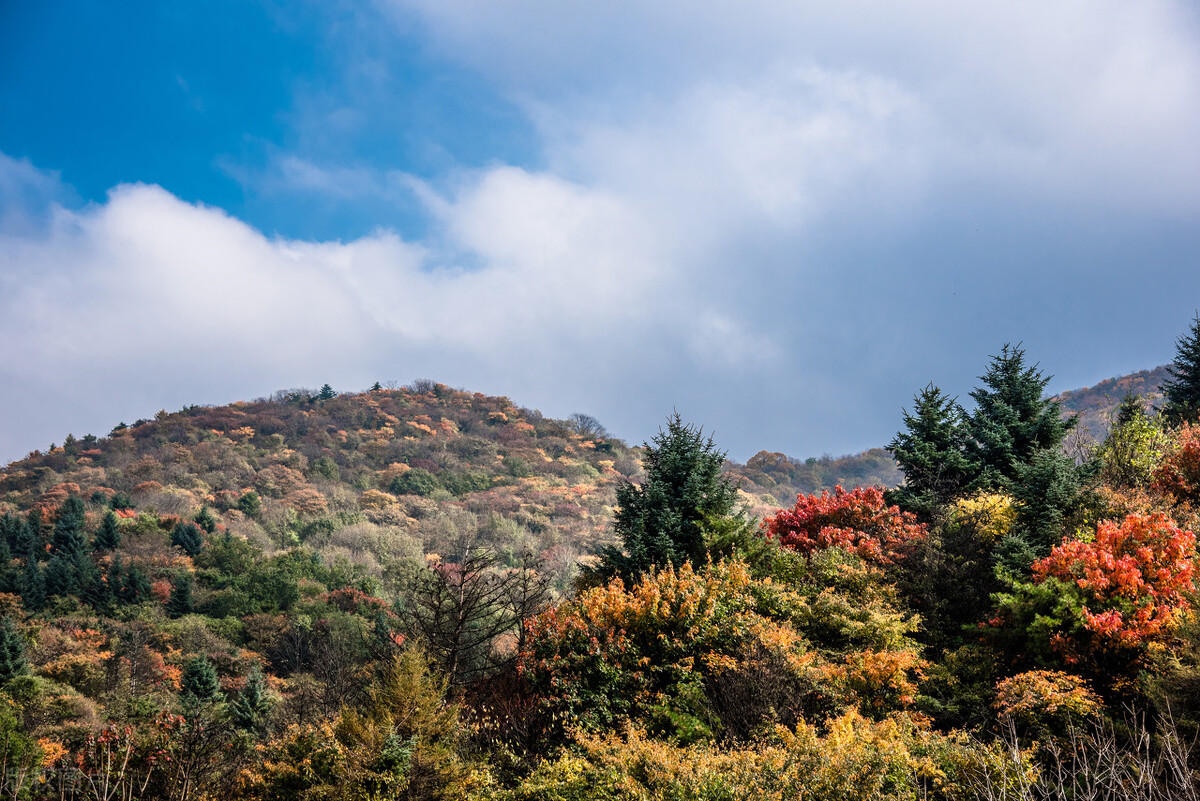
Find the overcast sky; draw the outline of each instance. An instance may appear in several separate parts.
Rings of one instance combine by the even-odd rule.
[[[59,441],[194,403],[224,403],[327,382],[340,391],[423,377],[512,399],[556,417],[586,411],[631,443],[650,437],[674,408],[741,460],[764,448],[802,456],[852,452],[888,442],[916,390],[931,380],[963,398],[1002,343],[1021,341],[1060,391],[1167,362],[1200,303],[1200,5],[1182,0],[795,2],[459,0],[65,3],[0,3],[0,463]]]

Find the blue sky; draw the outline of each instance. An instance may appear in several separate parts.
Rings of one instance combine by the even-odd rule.
[[[1200,20],[1189,2],[926,2],[869,3],[689,2],[566,4],[541,0],[381,0],[361,3],[244,2],[0,3],[0,383],[0,460],[187,403],[219,403],[328,382],[343,390],[423,377],[509,397],[557,417],[584,410],[632,442],[649,437],[673,408],[708,428],[737,459],[766,448],[801,456],[854,451],[888,441],[914,392],[930,380],[964,396],[1002,343],[1020,341],[1063,390],[1167,361],[1200,302]]]

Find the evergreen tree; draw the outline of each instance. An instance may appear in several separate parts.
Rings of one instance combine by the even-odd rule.
[[[0,620],[0,686],[15,677],[28,674],[29,670],[25,654],[25,645],[23,636],[17,630],[8,616],[3,616]]]
[[[44,586],[46,595],[50,597],[65,597],[77,594],[79,587],[79,583],[75,563],[69,558],[61,554],[56,554],[51,557],[44,571]]]
[[[181,696],[187,704],[197,704],[220,699],[221,695],[218,677],[214,668],[207,658],[200,655],[189,660],[184,664],[181,681]]]
[[[18,553],[24,554],[20,550],[18,544],[20,533],[26,524],[23,519],[14,513],[8,512],[0,517],[0,539],[9,550],[9,554]]]
[[[379,381],[376,381],[369,390],[372,392],[376,392],[381,391],[383,387]]]
[[[86,543],[83,530],[85,507],[83,500],[73,495],[65,501],[60,508],[59,515],[54,527],[51,542],[51,554],[64,556],[73,562],[85,553]]]
[[[613,526],[625,545],[624,555],[611,548],[603,557],[604,570],[633,579],[654,566],[679,565],[688,560],[699,565],[705,558],[705,520],[735,514],[736,488],[720,473],[725,454],[717,449],[711,437],[705,438],[701,430],[684,424],[680,415],[675,412],[668,420],[667,431],[660,431],[646,447],[644,462],[646,477],[641,486],[628,483],[617,489],[618,508]]]
[[[970,393],[978,406],[967,422],[972,441],[969,455],[981,465],[982,473],[977,484],[982,488],[1009,489],[1018,478],[1022,466],[1030,463],[1038,451],[1058,449],[1075,420],[1063,421],[1059,403],[1044,398],[1044,390],[1051,377],[1042,375],[1037,366],[1025,367],[1023,348],[1005,344],[1000,354],[994,357],[981,379],[985,385]]]
[[[237,508],[249,517],[256,517],[262,510],[261,499],[258,493],[253,490],[248,490],[240,496],[237,504]]]
[[[137,565],[130,567],[120,575],[119,589],[117,593],[119,599],[125,604],[136,604],[149,597],[152,591],[151,585],[145,573]],[[120,567],[118,562],[117,567],[119,572]]]
[[[965,423],[965,414],[954,398],[947,397],[937,386],[929,384],[915,396],[913,414],[905,410],[903,416],[906,430],[898,433],[888,446],[905,476],[905,484],[891,494],[890,500],[928,519],[935,508],[946,504],[962,493],[979,474],[979,465],[968,456],[968,434]]]
[[[103,519],[93,542],[93,550],[98,551],[115,551],[121,544],[121,531],[115,514],[110,510]]]
[[[1066,533],[1066,523],[1081,504],[1081,489],[1080,472],[1069,458],[1057,451],[1044,450],[1036,453],[1028,464],[1021,466],[1018,478],[1013,487],[1014,498],[1018,501],[1017,530],[1013,535],[1022,537],[1029,545],[1036,558],[1048,556],[1053,547],[1059,544]]]
[[[1164,383],[1163,390],[1166,402],[1163,407],[1162,414],[1169,423],[1175,424],[1185,421],[1195,423],[1200,415],[1200,313],[1193,318],[1189,334],[1180,337],[1176,342],[1177,350],[1173,363],[1167,368],[1171,378]]]
[[[333,389],[330,384],[326,383],[321,388],[317,397],[318,400],[323,401],[331,400],[337,396],[337,394]]]
[[[178,522],[172,532],[171,541],[172,545],[177,546],[189,556],[195,557],[200,553],[203,547],[203,539],[201,530],[196,524],[188,522]]]
[[[45,587],[42,572],[35,557],[31,555],[26,559],[24,572],[21,583],[21,590],[22,604],[27,610],[36,611],[44,608],[46,596]]]
[[[260,669],[256,666],[250,672],[244,685],[230,705],[230,712],[233,723],[239,728],[260,733],[265,730],[273,703],[268,693],[265,679]]]
[[[215,531],[217,523],[216,519],[209,510],[207,506],[203,506],[194,518],[194,522],[205,531],[211,534]]]
[[[192,592],[193,586],[193,580],[191,575],[187,573],[180,573],[173,582],[171,592],[166,608],[167,613],[173,618],[177,618],[192,612],[193,608]]]

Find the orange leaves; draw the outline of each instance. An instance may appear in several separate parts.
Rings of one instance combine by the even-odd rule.
[[[1156,490],[1168,494],[1178,503],[1188,503],[1194,506],[1200,506],[1200,424],[1184,423],[1173,436],[1173,447],[1154,472],[1153,477],[1153,486]]]
[[[1101,710],[1101,703],[1095,693],[1077,676],[1059,671],[1045,670],[1032,670],[1003,680],[997,684],[994,706],[1002,719],[1007,718],[1018,720],[1026,723],[1076,717],[1085,717]]]
[[[1122,523],[1106,521],[1099,524],[1094,541],[1088,542],[1069,540],[1054,548],[1051,555],[1033,564],[1035,580],[1040,581],[1050,576],[1075,584],[1086,600],[1083,610],[1085,627],[1103,639],[1129,647],[1139,647],[1147,640],[1159,638],[1173,621],[1177,610],[1188,607],[1185,595],[1194,591],[1196,540],[1192,532],[1180,529],[1169,517],[1161,514],[1128,515]]]
[[[304,487],[295,490],[288,494],[284,500],[286,504],[302,515],[315,515],[324,512],[327,508],[327,503],[323,493],[311,487]]]
[[[763,523],[768,536],[807,556],[818,550],[839,547],[879,564],[887,565],[902,557],[914,543],[924,539],[927,533],[924,525],[917,523],[914,515],[886,505],[881,487],[857,488],[848,493],[839,485],[832,496],[826,491],[819,495],[799,495],[793,509],[781,510]]]

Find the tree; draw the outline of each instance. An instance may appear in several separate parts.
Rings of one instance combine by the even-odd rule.
[[[317,396],[317,400],[324,401],[331,400],[337,396],[337,394],[333,389],[330,384],[326,383],[321,388]]]
[[[171,544],[178,547],[188,555],[194,557],[198,555],[203,548],[203,540],[201,530],[196,524],[188,522],[178,522],[172,531]]]
[[[651,443],[645,443],[646,452],[643,463],[647,477],[641,485],[627,483],[617,489],[618,509],[613,527],[624,543],[624,555],[612,549],[603,555],[603,566],[607,573],[619,573],[627,579],[634,579],[654,566],[680,566],[685,560],[699,566],[705,559],[705,520],[735,515],[736,489],[720,472],[726,454],[717,450],[711,437],[705,438],[701,429],[684,424],[677,411],[668,420],[666,432],[660,430]]]
[[[1032,462],[1034,454],[1041,450],[1057,450],[1075,422],[1062,420],[1060,403],[1044,398],[1044,390],[1050,379],[1038,370],[1037,365],[1026,367],[1024,349],[1005,343],[1000,354],[994,357],[981,379],[985,385],[970,393],[978,406],[967,422],[972,441],[969,455],[980,463],[983,473],[978,488],[1009,489],[1018,480],[1022,466]]]
[[[172,584],[170,596],[165,609],[172,618],[177,618],[190,613],[193,608],[193,601],[192,597],[193,581],[191,574],[183,573],[176,577]]]
[[[110,510],[103,519],[100,527],[93,541],[93,549],[97,551],[115,551],[121,544],[121,534],[116,515]]]
[[[267,692],[266,680],[261,670],[256,665],[250,672],[244,685],[230,705],[230,713],[233,723],[239,728],[260,733],[265,730],[273,703]]]
[[[1177,339],[1176,345],[1177,349],[1175,358],[1167,370],[1171,377],[1162,385],[1166,402],[1162,410],[1162,415],[1169,423],[1195,422],[1200,412],[1200,313],[1193,318],[1189,333]]]
[[[200,510],[194,518],[194,522],[205,531],[211,534],[216,530],[217,521],[209,510],[207,506],[202,506]]]
[[[1080,472],[1066,456],[1057,451],[1043,450],[1035,453],[1029,463],[1021,465],[1013,494],[1018,503],[1016,536],[1022,537],[1038,557],[1046,556],[1053,547],[1061,541],[1066,531],[1066,523],[1078,509],[1082,500],[1081,493]]]
[[[62,555],[74,560],[84,555],[86,545],[83,533],[85,507],[82,499],[72,495],[62,504],[55,524],[51,541],[51,554]]]
[[[221,695],[219,682],[215,669],[209,660],[202,656],[197,656],[184,663],[181,681],[181,696],[185,701],[194,704],[215,700],[220,700]]]
[[[23,636],[16,629],[8,615],[0,618],[0,687],[14,677],[28,674],[29,669],[25,654],[25,645]]]
[[[768,535],[784,546],[810,557],[814,552],[837,546],[879,564],[888,565],[910,552],[914,545],[926,537],[926,529],[912,514],[887,505],[880,488],[856,488],[849,493],[838,485],[833,496],[826,491],[820,495],[798,496],[796,505],[791,509],[785,509],[763,522]]]
[[[1162,427],[1161,418],[1151,418],[1146,412],[1143,399],[1129,392],[1121,401],[1113,427],[1095,454],[1102,480],[1110,486],[1125,488],[1140,488],[1148,486],[1153,480],[1155,471],[1171,443],[1171,439]]]
[[[915,396],[913,414],[905,410],[903,416],[906,430],[898,433],[888,447],[905,475],[905,483],[893,493],[894,501],[902,507],[928,518],[935,509],[949,503],[963,492],[979,474],[980,466],[968,456],[968,434],[965,423],[966,415],[955,399],[947,396],[931,382]]]
[[[460,688],[491,672],[516,656],[496,654],[493,647],[498,638],[516,630],[516,642],[524,642],[524,621],[541,611],[548,594],[546,582],[538,575],[537,562],[530,557],[516,570],[502,570],[500,556],[493,551],[467,547],[456,561],[435,564],[423,570],[413,583],[405,599],[410,631],[439,663],[451,687]]]

